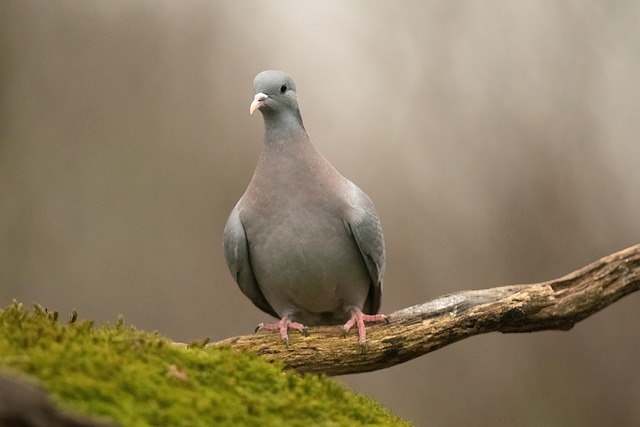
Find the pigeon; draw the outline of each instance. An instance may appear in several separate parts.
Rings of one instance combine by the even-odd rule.
[[[279,331],[284,344],[289,347],[288,329],[298,330],[306,335],[308,326],[343,324],[344,336],[355,324],[358,332],[358,340],[362,353],[366,350],[365,322],[389,321],[379,313],[385,265],[385,249],[381,224],[371,199],[358,187],[339,173],[315,147],[305,129],[297,100],[296,84],[291,76],[283,71],[267,70],[258,74],[254,81],[255,96],[250,106],[251,115],[257,110],[262,113],[265,127],[263,148],[252,178],[245,192],[231,212],[224,230],[224,254],[230,272],[242,291],[259,309],[281,320],[273,324],[261,323],[255,330]]]

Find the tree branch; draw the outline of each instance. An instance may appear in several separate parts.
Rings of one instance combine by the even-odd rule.
[[[340,375],[378,370],[399,364],[468,337],[495,331],[506,333],[548,330],[569,330],[576,323],[640,288],[640,244],[603,258],[562,278],[536,284],[504,286],[482,290],[463,291],[447,295],[422,304],[399,310],[389,315],[389,325],[371,325],[367,327],[367,354],[359,354],[357,341],[352,334],[346,341],[342,336],[342,327],[309,327],[309,337],[291,332],[289,348],[284,346],[278,334],[264,333],[230,338],[210,345],[228,345],[235,349],[254,352],[270,360],[281,360],[288,369],[304,372]]]

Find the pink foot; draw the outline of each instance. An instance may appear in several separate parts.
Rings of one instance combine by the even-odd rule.
[[[287,348],[289,344],[288,333],[288,328],[300,331],[304,336],[308,335],[308,331],[306,327],[300,323],[290,321],[287,315],[279,321],[280,322],[267,324],[268,323],[261,323],[256,327],[255,332],[257,332],[260,330],[275,331],[279,330],[283,341]]]
[[[360,351],[362,353],[366,352],[366,335],[365,322],[374,322],[385,321],[388,325],[389,321],[388,318],[383,314],[370,315],[364,314],[359,308],[353,308],[351,317],[343,326],[345,336],[354,325],[357,325],[359,339]]]

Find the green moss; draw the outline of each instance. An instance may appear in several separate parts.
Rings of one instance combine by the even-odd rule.
[[[197,426],[224,425],[263,426],[280,425],[297,426],[410,425],[367,397],[352,392],[329,378],[283,372],[281,366],[268,363],[254,355],[241,353],[225,348],[202,348],[201,342],[186,348],[178,348],[156,333],[143,332],[125,324],[121,317],[116,324],[96,327],[89,321],[78,321],[75,311],[65,325],[58,322],[58,314],[36,305],[33,312],[26,311],[21,304],[15,302],[0,312],[0,367],[21,371],[37,378],[63,407],[73,412],[100,416],[127,426]]]

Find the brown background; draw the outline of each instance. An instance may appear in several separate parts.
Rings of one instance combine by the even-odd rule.
[[[262,118],[248,115],[254,74],[266,68],[284,69],[296,77],[304,121],[317,146],[334,165],[373,197],[384,225],[388,255],[383,310],[388,312],[457,290],[540,281],[558,277],[611,252],[640,242],[640,2],[425,2],[335,1],[315,2],[1,1],[0,7],[0,304],[37,302],[65,313],[76,307],[83,318],[114,322],[119,313],[130,323],[181,341],[210,337],[215,340],[252,331],[256,323],[270,319],[245,299],[227,272],[220,247],[225,219],[248,183],[261,148]],[[422,425],[640,425],[640,348],[639,295],[631,295],[566,332],[479,336],[394,368],[340,379],[354,389],[374,396],[400,415]]]

